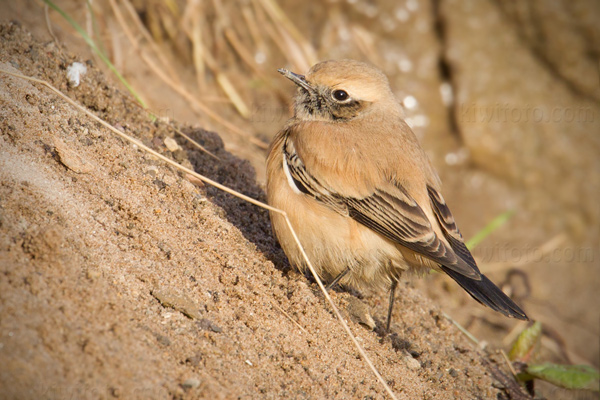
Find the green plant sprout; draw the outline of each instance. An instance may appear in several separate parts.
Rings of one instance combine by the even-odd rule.
[[[545,381],[562,388],[574,390],[588,390],[597,392],[600,391],[600,372],[596,369],[590,366],[584,365],[565,365],[550,363],[538,363],[532,362],[540,347],[542,332],[542,324],[535,321],[532,325],[524,329],[519,335],[510,349],[508,356],[512,362],[517,364],[518,369],[517,378],[532,390],[534,379],[539,379]]]

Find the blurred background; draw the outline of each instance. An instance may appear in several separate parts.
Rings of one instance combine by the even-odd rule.
[[[63,43],[72,52],[110,72],[98,52],[104,54],[132,87],[142,104],[156,115],[218,132],[231,152],[252,162],[259,182],[265,183],[264,161],[269,141],[289,118],[294,86],[275,71],[283,67],[302,74],[317,61],[336,58],[350,58],[373,63],[386,73],[399,102],[404,106],[406,118],[436,166],[444,184],[444,195],[466,239],[474,239],[492,221],[498,222],[473,249],[482,271],[514,298],[533,319],[543,323],[541,360],[599,366],[600,322],[600,1],[576,1],[410,0],[388,1],[347,0],[318,2],[262,0],[219,1],[183,0],[55,0],[55,4],[97,44],[94,52],[69,21],[42,1],[25,0],[17,2],[1,1],[3,18],[17,20],[41,39]],[[432,274],[424,279],[406,279],[440,304],[445,311],[478,338],[505,350],[527,323],[510,320],[481,307],[445,276]]]

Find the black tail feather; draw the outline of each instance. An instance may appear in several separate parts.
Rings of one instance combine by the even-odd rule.
[[[477,301],[509,317],[513,317],[518,319],[525,320],[529,319],[525,313],[506,295],[492,282],[488,278],[482,274],[480,280],[475,280],[467,277],[451,269],[441,266],[442,270],[454,280]]]

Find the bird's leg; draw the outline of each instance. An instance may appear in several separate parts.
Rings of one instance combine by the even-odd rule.
[[[391,322],[393,307],[394,303],[395,291],[397,287],[398,283],[398,279],[393,278],[392,281],[390,291],[389,299],[388,312],[386,329],[388,333],[389,333]]]
[[[336,276],[334,280],[328,285],[326,286],[327,290],[329,290],[337,284],[350,270],[350,269],[348,266],[346,269]]]

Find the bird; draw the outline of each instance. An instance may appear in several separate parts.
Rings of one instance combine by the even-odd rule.
[[[293,115],[270,143],[267,159],[267,201],[269,205],[285,212],[317,274],[332,287],[335,283],[354,288],[384,288],[390,291],[386,328],[390,330],[395,292],[402,273],[422,274],[432,269],[446,273],[477,301],[509,317],[528,321],[526,313],[480,271],[463,238],[441,192],[441,182],[436,171],[404,118],[401,106],[395,97],[385,74],[375,66],[354,60],[327,60],[314,65],[304,76],[282,68],[277,71],[297,85]],[[270,211],[272,229],[290,263],[303,273],[308,268],[282,213]]]

